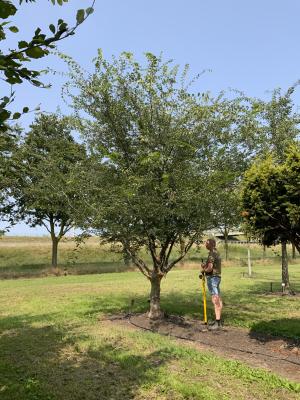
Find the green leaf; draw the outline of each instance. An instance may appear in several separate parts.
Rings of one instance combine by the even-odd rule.
[[[5,121],[9,118],[11,113],[8,111],[4,109],[2,110],[0,110],[0,121],[1,123]]]
[[[57,2],[61,7],[63,4],[63,0],[57,0]]]
[[[36,80],[33,80],[32,78],[31,82],[33,85],[38,86],[42,86],[42,84],[40,81]]]
[[[17,112],[13,114],[13,119],[19,119],[21,117],[21,113]]]
[[[38,43],[43,44],[44,44],[44,43],[46,39],[46,35],[44,34],[40,34],[36,36],[35,36],[31,42],[31,45],[38,44]]]
[[[8,78],[7,76],[6,82],[10,83],[11,84],[19,84],[23,82],[23,80],[18,76],[9,76]]]
[[[0,100],[4,100],[3,101],[2,105],[4,102],[5,106],[10,100],[11,99],[7,96],[5,96]]]
[[[28,47],[28,43],[25,41],[19,41],[18,44],[18,48],[21,49]]]
[[[77,12],[76,18],[77,22],[77,24],[81,24],[84,20],[85,15],[85,11],[83,9],[79,9]]]
[[[14,5],[9,2],[5,0],[0,0],[0,18],[5,19],[15,14],[17,10],[17,9]]]
[[[55,34],[56,30],[54,25],[52,24],[50,24],[49,27],[50,31],[54,34]]]
[[[4,40],[6,37],[5,33],[1,25],[0,28],[0,40]]]
[[[11,32],[15,33],[19,32],[19,29],[15,26],[10,26],[9,29]]]
[[[28,57],[33,58],[35,59],[44,57],[47,53],[48,52],[39,47],[34,47],[26,50],[25,52]]]
[[[86,10],[86,14],[89,15],[93,13],[94,11],[95,10],[91,7],[88,7]]]
[[[64,23],[61,23],[59,27],[59,31],[63,31],[67,30],[67,25],[68,27],[67,23],[63,22]]]
[[[24,107],[23,109],[23,113],[28,113],[29,112],[29,108],[28,107]]]
[[[35,31],[35,36],[38,36],[40,33],[41,32],[41,28],[37,28]]]
[[[62,24],[63,22],[64,24],[64,20],[63,19],[59,19],[58,21],[58,25]]]

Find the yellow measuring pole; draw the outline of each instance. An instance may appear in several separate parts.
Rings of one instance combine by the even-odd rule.
[[[206,279],[205,274],[204,272],[202,275],[202,289],[203,305],[203,309],[204,323],[207,324],[207,311],[206,294],[206,288],[205,283]]]

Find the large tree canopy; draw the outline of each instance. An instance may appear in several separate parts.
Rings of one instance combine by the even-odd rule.
[[[84,146],[75,142],[71,134],[71,130],[68,119],[59,117],[55,115],[41,115],[31,126],[28,133],[18,146],[14,153],[14,174],[11,184],[11,195],[14,200],[14,208],[10,211],[15,220],[23,220],[31,226],[44,226],[50,234],[53,246],[52,251],[52,266],[57,267],[57,247],[60,240],[74,225],[73,210],[80,209],[80,199],[75,188],[75,184],[77,177],[85,167],[86,157]]]
[[[86,75],[74,61],[69,59],[71,80],[65,89],[65,95],[69,97],[76,112],[75,121],[91,151],[105,169],[101,185],[95,181],[90,187],[98,186],[98,213],[96,200],[91,200],[95,214],[87,220],[103,239],[116,243],[120,243],[140,270],[151,282],[150,307],[150,317],[160,317],[160,281],[188,251],[194,243],[211,224],[212,198],[218,194],[218,182],[215,178],[216,169],[222,168],[222,160],[230,154],[238,154],[247,148],[245,142],[236,139],[238,134],[247,136],[247,128],[242,132],[238,128],[239,122],[237,115],[242,119],[244,110],[239,103],[227,101],[220,97],[214,101],[207,93],[193,94],[186,79],[187,67],[180,76],[178,67],[147,52],[145,67],[136,62],[131,53],[125,53],[111,62],[105,61],[100,51],[95,63],[95,72]],[[142,260],[138,251],[145,247],[151,256],[151,265]],[[185,242],[180,254],[173,251],[177,244]]]

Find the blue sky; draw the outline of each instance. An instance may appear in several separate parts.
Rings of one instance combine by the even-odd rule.
[[[211,71],[204,74],[197,83],[196,91],[210,91],[215,94],[230,87],[240,90],[251,96],[268,98],[272,89],[279,87],[285,89],[300,78],[300,54],[299,50],[300,28],[299,20],[300,4],[299,0],[254,0],[250,1],[232,0],[107,0],[96,0],[95,11],[77,31],[76,35],[58,43],[59,50],[73,57],[88,70],[92,68],[92,60],[98,48],[102,48],[104,56],[108,58],[123,51],[132,51],[139,61],[143,61],[143,53],[149,51],[155,54],[163,52],[165,59],[172,59],[180,65],[190,64],[192,76],[206,69]],[[10,20],[20,27],[20,34],[10,34],[10,47],[19,40],[32,37],[35,28],[39,26],[46,31],[50,23],[55,23],[59,18],[63,18],[71,24],[75,22],[76,9],[89,7],[92,1],[88,0],[71,0],[62,7],[53,5],[50,1],[38,0],[35,4],[23,4],[15,17]],[[43,80],[52,84],[52,89],[38,89],[26,84],[16,88],[17,98],[14,107],[19,110],[24,104],[33,108],[39,104],[44,111],[55,111],[59,105],[63,112],[69,112],[60,95],[60,89],[64,79],[58,75],[46,75]],[[50,56],[31,65],[38,68],[49,67],[57,71],[64,71],[65,67],[56,57]],[[11,230],[11,234],[33,235],[48,233],[42,228],[31,229],[20,224]],[[20,121],[26,128],[34,118],[34,114],[29,114]],[[296,105],[300,104],[300,88],[294,96]]]

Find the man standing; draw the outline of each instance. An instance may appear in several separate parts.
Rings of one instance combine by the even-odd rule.
[[[205,273],[207,280],[207,286],[210,293],[212,297],[212,302],[214,306],[215,316],[215,321],[210,327],[211,330],[216,330],[221,329],[221,314],[223,305],[222,300],[220,294],[221,270],[221,259],[219,254],[216,248],[216,241],[213,239],[208,239],[205,243],[206,248],[209,252],[208,257],[206,263],[202,263],[202,273]]]

